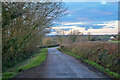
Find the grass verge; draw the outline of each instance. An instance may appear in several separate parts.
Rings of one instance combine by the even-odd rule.
[[[110,41],[113,42],[120,42],[120,41]]]
[[[47,49],[45,48],[41,50],[40,53],[36,54],[34,54],[29,58],[25,60],[21,63],[18,64],[13,67],[9,68],[6,72],[2,73],[2,79],[6,79],[15,77],[19,72],[29,69],[33,67],[39,66],[41,64],[46,60],[47,54]]]
[[[103,67],[92,61],[86,60],[77,55],[73,54],[75,53],[68,52],[60,48],[58,48],[58,50],[62,51],[62,52],[72,56],[76,58],[77,59],[79,59],[83,62],[93,67],[99,71],[103,72],[107,75],[112,78],[115,78],[120,79],[120,75],[114,72],[111,72],[110,70]]]

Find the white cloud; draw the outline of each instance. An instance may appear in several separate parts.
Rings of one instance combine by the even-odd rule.
[[[66,35],[72,30],[78,30],[83,33],[86,34],[89,32],[94,35],[98,35],[111,34],[117,34],[118,32],[118,21],[105,21],[107,22],[103,22],[102,24],[92,24],[95,25],[100,25],[104,27],[100,29],[93,29],[90,25],[90,29],[86,30],[85,31],[85,27],[69,26],[66,25],[68,25],[81,24],[85,22],[78,22],[72,23],[66,22],[68,23],[62,23],[67,26],[52,27],[52,29],[58,30],[56,29],[60,30],[61,29],[65,29],[72,28],[68,30],[70,31],[66,31]]]
[[[74,25],[81,24],[85,24],[87,22],[63,22],[60,24],[65,25]]]
[[[52,29],[62,29],[73,28],[77,26],[60,26],[58,27],[52,27]]]
[[[73,16],[69,14],[69,15],[66,16]]]
[[[102,1],[101,4],[106,4],[107,2],[106,1]]]
[[[54,32],[52,32],[50,33],[45,35],[56,35],[58,33]]]

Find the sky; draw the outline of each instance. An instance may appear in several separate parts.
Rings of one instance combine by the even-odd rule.
[[[59,20],[58,21],[54,21],[54,26],[52,26],[52,29],[50,34],[47,35],[54,35],[58,34],[58,33],[54,31],[60,30],[64,30],[66,35],[72,30],[77,30],[83,33],[83,34],[87,34],[89,32],[94,35],[100,35],[117,34],[118,32],[118,2],[108,2],[102,1],[100,2],[65,2],[65,6],[67,9],[65,13],[67,13],[67,15],[66,15]]]

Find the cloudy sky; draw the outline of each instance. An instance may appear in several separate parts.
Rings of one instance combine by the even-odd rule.
[[[85,34],[88,34],[86,33],[91,32],[91,34],[96,35],[112,34],[116,34],[118,31],[118,2],[107,2],[104,1],[100,2],[65,2],[66,8],[67,6],[67,10],[68,11],[64,12],[68,14],[66,15],[62,18],[61,19],[61,20],[53,22],[55,24],[52,28],[52,29],[57,30],[62,29],[60,30],[65,30],[67,35],[71,30],[78,30]],[[50,31],[52,32],[48,35],[53,35],[58,34],[54,31]]]

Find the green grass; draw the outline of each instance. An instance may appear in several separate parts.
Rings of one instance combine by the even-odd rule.
[[[102,71],[108,75],[113,78],[119,78],[120,80],[120,75],[114,72],[112,72],[108,69],[106,69],[103,67],[92,61],[86,60],[83,61],[86,63],[87,63],[92,66],[101,71]]]
[[[47,49],[45,48],[43,49],[42,49],[40,53],[32,55],[31,57],[26,60],[25,60],[21,63],[18,64],[13,67],[9,68],[6,72],[2,73],[2,77],[3,79],[12,78],[19,73],[19,70],[23,70],[21,71],[25,70],[30,69],[30,68],[38,66],[42,63],[43,63],[44,60],[45,62],[47,55]]]
[[[91,66],[97,69],[98,70],[103,72],[113,78],[116,78],[120,79],[120,75],[114,72],[111,72],[110,70],[103,67],[92,61],[86,60],[82,58],[81,57],[76,55],[73,53],[68,52],[60,48],[57,49],[59,50],[74,57],[77,59],[78,59],[82,60],[85,64],[86,63]]]
[[[110,41],[113,42],[120,42],[120,41]]]

